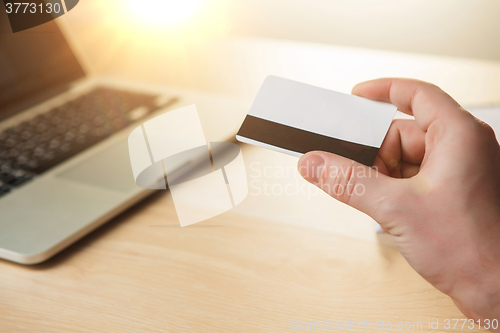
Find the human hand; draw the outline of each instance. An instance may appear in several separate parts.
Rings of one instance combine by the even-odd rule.
[[[500,147],[491,127],[472,116],[448,95],[436,86],[418,80],[386,78],[365,82],[354,87],[352,93],[370,99],[393,103],[400,111],[414,116],[415,120],[394,120],[380,149],[374,165],[379,172],[371,170],[367,167],[337,155],[319,151],[306,153],[299,161],[298,168],[303,177],[335,198],[371,216],[392,236],[400,251],[415,270],[438,289],[451,297],[459,308],[466,316],[475,320],[500,320]],[[363,190],[353,190],[361,186]]]

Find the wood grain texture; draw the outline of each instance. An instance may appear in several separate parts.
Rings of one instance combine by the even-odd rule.
[[[291,225],[244,216],[230,212],[204,222],[183,228],[179,227],[172,200],[168,193],[159,193],[148,199],[45,263],[37,266],[27,267],[0,261],[1,280],[0,291],[0,332],[281,332],[290,330],[290,320],[313,321],[328,319],[335,321],[362,319],[377,321],[421,321],[426,325],[429,319],[463,318],[450,299],[436,290],[413,271],[395,247],[370,241],[357,240],[328,231]]]

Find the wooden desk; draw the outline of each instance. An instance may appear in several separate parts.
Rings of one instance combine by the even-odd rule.
[[[462,317],[449,298],[437,291],[414,272],[394,247],[373,242],[356,240],[330,232],[243,216],[229,212],[205,222],[184,228],[179,228],[170,194],[161,193],[145,201],[44,264],[32,268],[0,261],[1,280],[0,291],[0,331],[5,332],[223,332],[278,332],[290,330],[290,319],[305,320],[330,319],[336,321],[363,319],[375,321],[420,321],[427,325],[428,319]]]
[[[310,226],[289,224],[248,216],[242,212],[256,207],[255,203],[264,200],[276,203],[280,196],[258,196],[251,193],[237,209],[201,223],[183,228],[179,227],[171,196],[163,191],[154,195],[45,263],[37,266],[27,267],[0,261],[1,280],[0,289],[0,332],[279,332],[291,330],[293,322],[331,320],[335,323],[361,319],[373,322],[422,322],[425,328],[429,320],[440,320],[463,317],[448,297],[440,293],[413,271],[393,245],[377,242],[370,224],[352,221],[359,229],[356,237],[347,236],[349,228],[340,229],[340,233],[323,227],[317,223],[323,213],[313,214],[305,205],[293,208],[292,214],[310,214]],[[260,149],[246,146],[243,150],[247,167]],[[331,216],[332,223],[343,218],[341,209],[338,218]],[[282,205],[277,211],[291,209]],[[359,332],[370,331],[360,327]]]
[[[318,192],[310,193],[310,188],[293,172],[296,159],[266,150],[245,146],[243,152],[251,185],[249,197],[237,208],[207,221],[184,228],[179,227],[172,200],[168,193],[160,192],[115,219],[44,264],[29,268],[0,260],[0,332],[276,332],[289,331],[295,322],[331,320],[335,323],[361,319],[373,322],[422,322],[424,329],[428,327],[428,322],[463,317],[449,298],[436,290],[412,270],[394,246],[375,235],[369,218]],[[386,64],[390,75],[404,74],[408,63],[420,64],[413,71],[438,77],[442,62],[450,90],[468,92],[460,97],[466,101],[494,101],[500,99],[500,64],[457,60],[455,64],[444,64],[442,58],[426,67],[424,57],[420,56],[414,61],[403,56],[387,57],[380,53],[367,53],[362,66],[376,66],[374,73],[355,71],[358,76],[371,76],[383,70],[377,64]],[[267,74],[287,74],[293,67],[308,73],[308,67],[301,66],[309,56],[297,62],[287,59],[289,66],[270,70],[261,66],[248,91],[254,91],[254,84]],[[342,60],[352,59],[348,51],[325,51],[323,47],[315,47],[328,67],[331,74],[341,65],[329,56],[339,54]],[[264,191],[266,180],[270,189],[292,184],[292,189],[306,187],[289,195],[266,195]],[[275,52],[277,46],[254,49],[259,55],[288,54],[297,48],[286,42],[282,52]],[[354,60],[344,65],[354,69],[361,58],[362,50],[352,52]],[[347,85],[342,80],[328,75],[331,80],[322,86]],[[284,176],[267,177],[264,172],[276,172],[281,168],[286,171]],[[242,65],[241,78],[250,73],[250,66]],[[474,89],[466,89],[467,78],[476,83]],[[311,63],[320,77],[321,64]],[[481,90],[477,82],[482,82],[486,88]],[[347,68],[341,77],[349,77]],[[452,80],[453,72],[461,80]],[[236,50],[248,49],[238,44]],[[372,331],[360,327],[359,332]],[[268,63],[282,63],[276,59]]]

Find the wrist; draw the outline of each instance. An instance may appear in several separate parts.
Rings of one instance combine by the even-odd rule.
[[[500,322],[500,283],[498,282],[500,275],[494,274],[490,275],[482,274],[475,275],[481,277],[480,281],[468,280],[457,284],[449,295],[462,313],[467,317],[481,323],[481,328],[485,328],[495,332],[500,332],[500,326],[496,325],[491,327],[486,327],[485,323],[491,323],[495,318],[497,323]]]

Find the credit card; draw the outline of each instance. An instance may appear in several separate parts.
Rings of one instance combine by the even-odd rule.
[[[340,155],[366,165],[372,166],[397,110],[396,106],[388,103],[370,100],[365,98],[333,91],[274,76],[269,76],[265,80],[256,97],[250,110],[236,136],[238,141],[255,145],[300,157],[304,153],[315,150],[320,150]]]

